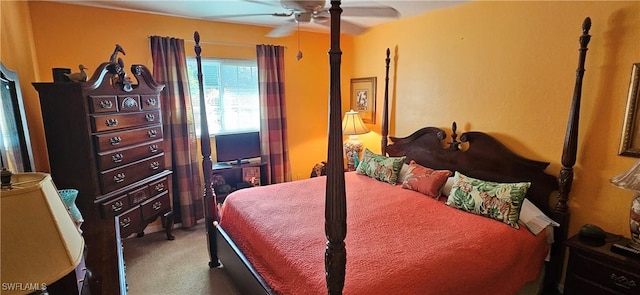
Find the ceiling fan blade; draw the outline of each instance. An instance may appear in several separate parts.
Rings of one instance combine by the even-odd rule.
[[[343,33],[351,35],[358,35],[363,33],[366,32],[367,28],[361,26],[343,19],[343,20],[340,21],[341,33]],[[331,23],[329,22],[315,22],[317,23],[324,26],[329,27],[331,27]]]
[[[343,11],[342,16],[349,17],[375,17],[396,18],[400,17],[400,13],[394,8],[386,6],[370,6],[368,7],[343,7]]]
[[[264,13],[244,14],[240,14],[220,15],[214,15],[205,17],[203,18],[210,19],[219,19],[238,18],[244,17],[261,16],[267,16],[284,17],[288,17],[293,15],[292,11],[289,13]]]
[[[289,35],[294,29],[297,23],[293,22],[287,22],[275,28],[265,36],[275,38],[280,37],[284,37]]]
[[[244,0],[242,1],[253,3],[264,5],[272,7],[281,7],[281,5],[279,1],[259,0]]]

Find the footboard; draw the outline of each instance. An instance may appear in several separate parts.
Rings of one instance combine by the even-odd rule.
[[[227,234],[221,226],[217,226],[216,234],[218,257],[222,263],[228,275],[231,276],[237,287],[242,294],[275,294],[273,291],[253,267],[252,265],[241,252],[236,245]]]

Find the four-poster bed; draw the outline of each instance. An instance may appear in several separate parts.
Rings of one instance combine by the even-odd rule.
[[[573,166],[576,160],[578,122],[584,64],[589,40],[590,18],[585,19],[582,29],[578,70],[562,156],[562,167],[558,178],[544,172],[549,163],[529,160],[519,156],[483,132],[465,132],[458,137],[455,124],[447,147],[442,144],[446,137],[444,130],[433,127],[423,128],[404,138],[390,137],[392,143],[387,145],[388,121],[389,49],[386,54],[386,70],[382,126],[382,154],[408,163],[412,160],[425,167],[459,173],[482,180],[505,183],[531,182],[526,198],[561,225],[554,230],[554,243],[549,245],[545,235],[533,235],[525,228],[516,229],[485,217],[464,212],[422,194],[383,182],[356,172],[344,173],[342,150],[340,68],[340,1],[331,1],[330,96],[328,154],[325,177],[316,178],[237,191],[226,199],[220,217],[211,183],[211,152],[206,116],[202,116],[202,146],[205,187],[205,208],[211,268],[220,266],[220,260],[243,294],[268,294],[315,293],[321,289],[333,294],[405,293],[459,291],[472,290],[476,293],[497,294],[496,289],[511,295],[521,289],[524,283],[535,280],[547,290],[555,288],[562,272],[564,251],[562,244],[567,235],[568,215],[567,201],[573,177]],[[194,36],[202,110],[204,105],[199,38],[197,31]],[[479,256],[490,256],[504,250],[510,255],[498,255],[476,265]],[[453,271],[458,268],[469,273],[475,270],[482,274],[467,277]],[[418,276],[402,282],[398,277],[406,277],[414,271]],[[550,196],[558,197],[555,207],[549,208]],[[457,225],[447,224],[445,229],[437,228],[448,220],[453,219]],[[506,276],[510,281],[490,281]],[[323,250],[325,273],[320,265]],[[459,285],[457,289],[446,289],[451,285]],[[549,252],[549,262],[542,262]]]

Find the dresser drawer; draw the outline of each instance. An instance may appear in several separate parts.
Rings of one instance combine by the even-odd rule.
[[[92,113],[109,113],[118,111],[117,106],[118,104],[116,95],[106,95],[104,96],[90,96],[89,100],[91,101],[89,103]]]
[[[582,252],[571,253],[571,278],[568,280],[577,280],[582,281],[578,284],[586,283],[594,288],[588,288],[583,286],[584,290],[591,289],[586,294],[640,294],[640,274],[632,273],[617,267],[610,263],[603,263],[595,257],[584,256]],[[620,293],[615,293],[608,290],[612,290]],[[572,289],[571,292],[578,291]],[[572,281],[570,285],[574,285]],[[610,292],[604,292],[605,290]]]
[[[126,131],[105,133],[94,135],[96,142],[98,152],[106,152],[132,145],[139,144],[152,140],[161,139],[163,138],[163,133],[160,125]]]
[[[161,213],[167,212],[171,210],[170,198],[167,190],[165,192],[154,198],[146,201],[141,205],[142,211],[142,216],[143,220],[148,221],[149,219],[157,217]]]
[[[139,97],[138,95],[119,95],[118,98],[119,108],[119,112],[130,112],[139,111],[141,108],[140,104]]]
[[[128,196],[126,194],[104,203],[100,205],[103,217],[108,218],[115,216],[124,212],[130,208],[130,204]]]
[[[166,178],[164,178],[160,180],[149,184],[149,192],[151,196],[157,195],[163,192],[168,190],[169,188],[168,178],[164,177]]]
[[[164,170],[164,154],[160,154],[153,157],[127,164],[118,168],[113,169],[101,172],[100,175],[100,180],[102,193],[106,193],[125,186],[152,175],[160,171]]]
[[[154,141],[131,147],[98,154],[98,162],[101,170],[106,170],[142,159],[151,156],[162,153],[164,151],[163,144],[163,139]]]
[[[142,224],[142,220],[141,209],[140,207],[136,207],[127,211],[118,217],[118,223],[120,230],[120,234],[123,238],[128,236],[139,231]]]
[[[129,199],[131,206],[132,207],[139,206],[141,203],[150,198],[148,187],[146,185],[142,187],[129,193],[128,194]]]
[[[141,98],[141,102],[142,110],[147,110],[160,109],[160,101],[158,96],[156,95],[142,95]]]
[[[161,121],[159,109],[155,111],[140,112],[124,114],[98,115],[91,115],[91,121],[93,132],[99,132],[129,128],[160,123]]]

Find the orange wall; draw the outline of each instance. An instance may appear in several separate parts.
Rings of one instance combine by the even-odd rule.
[[[308,178],[312,165],[325,159],[327,142],[326,134],[328,85],[328,63],[329,35],[307,32],[301,32],[301,48],[305,57],[297,62],[297,34],[278,39],[263,37],[271,28],[222,23],[88,7],[38,1],[29,3],[33,35],[38,61],[36,65],[42,81],[52,81],[51,67],[71,67],[75,72],[80,62],[88,67],[91,75],[92,68],[109,59],[116,43],[122,45],[126,53],[123,57],[127,68],[132,64],[144,64],[152,67],[148,36],[154,35],[178,37],[184,39],[188,55],[193,56],[193,34],[196,29],[200,34],[204,57],[255,58],[255,44],[273,44],[286,46],[285,57],[285,74],[289,146],[293,180]],[[343,78],[347,86],[350,75],[350,57],[343,59]],[[351,37],[344,37],[341,48],[346,52],[353,52]],[[213,45],[206,42],[251,44],[246,46]],[[41,162],[39,170],[48,170]],[[348,88],[342,91],[348,95]],[[28,83],[34,79],[24,79]]]
[[[468,3],[379,26],[355,38],[355,76],[384,76],[384,67],[379,65],[383,61],[385,48],[392,49],[391,90],[394,108],[391,135],[404,136],[423,126],[437,126],[448,129],[455,120],[460,131],[480,130],[488,132],[526,157],[552,162],[547,172],[558,175],[569,109],[574,87],[582,22],[589,15],[593,22],[584,79],[578,153],[573,189],[570,196],[571,218],[570,233],[575,233],[583,223],[594,223],[612,232],[629,236],[629,207],[633,193],[611,186],[609,179],[630,167],[637,159],[617,155],[624,116],[632,63],[640,61],[640,2],[585,1],[483,1]],[[366,135],[366,146],[379,146],[376,135]]]

